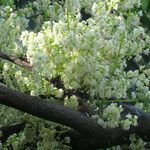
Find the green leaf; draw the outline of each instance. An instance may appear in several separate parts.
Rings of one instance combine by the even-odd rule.
[[[142,6],[144,10],[147,10],[148,6],[149,6],[150,2],[149,0],[142,0]]]

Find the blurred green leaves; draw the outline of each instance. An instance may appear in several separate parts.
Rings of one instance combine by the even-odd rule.
[[[14,5],[14,0],[0,0],[0,5],[9,6],[13,7]]]
[[[150,11],[150,0],[142,0],[142,6],[145,11]]]
[[[146,27],[150,32],[150,0],[143,0],[140,2],[142,2],[143,16],[141,17],[141,21],[144,27]]]

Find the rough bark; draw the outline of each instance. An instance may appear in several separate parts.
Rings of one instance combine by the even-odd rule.
[[[146,113],[141,110],[138,109],[133,106],[127,105],[123,105],[125,114],[128,113],[134,114],[138,116],[138,126],[134,127],[132,126],[130,130],[126,131],[124,130],[120,127],[112,129],[108,128],[109,129],[105,129],[99,126],[96,121],[95,121],[90,117],[84,115],[79,112],[75,111],[72,110],[63,106],[51,103],[41,99],[38,97],[32,96],[25,94],[19,92],[8,88],[2,85],[0,85],[0,103],[28,113],[41,118],[61,124],[70,127],[74,129],[84,137],[87,139],[90,139],[90,142],[97,147],[101,148],[108,147],[115,145],[119,145],[127,143],[129,143],[129,138],[130,134],[134,133],[140,137],[144,139],[142,140],[149,141],[150,139],[150,113]]]

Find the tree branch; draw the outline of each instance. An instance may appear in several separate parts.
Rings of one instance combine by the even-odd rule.
[[[78,107],[80,112],[92,114],[93,113],[89,106],[85,101],[80,98],[78,93],[76,92],[78,91],[73,90],[69,90],[65,89],[65,88],[59,76],[55,78],[50,81],[55,86],[58,88],[62,88],[64,91],[65,92],[62,98],[60,99],[64,99],[65,96],[69,96],[76,95],[78,97],[79,107]],[[33,66],[28,62],[20,59],[18,58],[16,58],[13,56],[8,55],[0,51],[0,58],[3,59],[4,59],[11,62],[16,64],[26,69],[31,70],[32,70]],[[47,77],[46,80],[48,80]],[[81,96],[81,93],[80,94]]]
[[[133,125],[130,130],[126,131],[124,130],[120,127],[112,129],[108,128],[109,129],[105,129],[99,126],[96,121],[94,121],[91,117],[87,116],[84,115],[77,111],[73,111],[73,110],[60,105],[54,104],[51,103],[43,100],[38,97],[32,96],[18,92],[14,90],[12,90],[2,85],[0,85],[0,103],[28,113],[41,118],[61,124],[72,128],[79,132],[81,135],[87,139],[90,139],[90,142],[97,147],[101,148],[108,147],[115,145],[126,144],[124,143],[129,143],[129,136],[134,133],[142,138],[146,141],[150,141],[150,113],[146,113],[141,110],[138,109],[133,106],[127,105],[123,105],[124,109],[124,113],[129,113],[134,114],[138,116],[138,126],[134,127]]]
[[[0,57],[1,59],[5,59],[6,60],[14,63],[20,66],[29,70],[33,69],[32,68],[32,66],[33,65],[29,64],[29,62],[22,60],[18,58],[16,58],[13,56],[8,55],[0,51]]]

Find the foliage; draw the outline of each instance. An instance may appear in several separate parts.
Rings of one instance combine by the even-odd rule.
[[[137,126],[137,116],[127,115],[125,119],[121,119],[121,113],[123,109],[115,103],[107,105],[107,102],[112,101],[122,102],[126,100],[137,103],[135,104],[148,112],[150,109],[149,99],[150,101],[150,61],[144,58],[150,57],[150,37],[148,29],[140,22],[145,12],[148,17],[150,2],[147,0],[139,1],[141,0],[89,0],[66,0],[65,2],[45,0],[39,0],[26,2],[23,7],[19,8],[16,5],[16,1],[11,0],[7,1],[0,0],[0,34],[0,51],[28,61],[33,66],[32,70],[28,70],[5,60],[0,60],[0,72],[2,83],[6,84],[7,86],[28,94],[38,96],[44,95],[49,101],[53,101],[77,110],[78,103],[77,98],[73,93],[70,97],[64,97],[64,103],[60,99],[65,93],[64,89],[60,88],[48,82],[59,76],[64,85],[64,88],[68,90],[78,90],[89,95],[88,102],[91,107],[95,109],[96,115],[92,116],[101,126],[114,128],[121,125],[125,131],[129,129],[131,125]],[[8,150],[10,146],[15,150],[32,149],[44,150],[53,149],[71,149],[67,146],[68,140],[68,136],[66,141],[59,141],[59,131],[55,128],[60,127],[62,133],[68,130],[65,127],[44,121],[12,109],[1,106],[1,125],[9,124],[18,120],[24,120],[28,123],[25,128],[21,133],[10,136],[6,142],[2,145],[4,150]],[[145,143],[132,136],[130,148],[138,149],[143,149]],[[84,7],[86,13],[92,15],[86,20],[84,20],[81,11]],[[137,64],[138,68],[130,68],[131,60]],[[51,97],[53,94],[57,99]],[[140,143],[136,148],[136,143]]]

